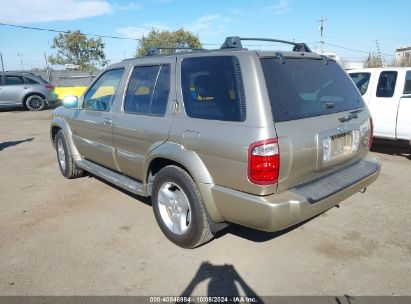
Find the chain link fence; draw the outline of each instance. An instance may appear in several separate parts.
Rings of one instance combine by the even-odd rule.
[[[100,72],[99,70],[93,71],[92,72],[72,70],[49,70],[51,71],[43,70],[32,70],[30,71],[24,71],[27,72],[32,73],[40,76],[44,79],[50,81],[54,86],[59,87],[87,87],[90,83]]]

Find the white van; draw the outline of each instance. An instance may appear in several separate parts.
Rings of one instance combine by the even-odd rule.
[[[370,110],[374,125],[374,137],[397,140],[407,140],[411,143],[411,67],[389,67],[385,68],[372,68],[348,70],[349,74],[359,90]]]

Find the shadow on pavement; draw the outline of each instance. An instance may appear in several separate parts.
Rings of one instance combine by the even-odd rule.
[[[373,152],[398,156],[401,156],[410,160],[411,160],[411,145],[407,142],[398,142],[387,140],[378,139],[374,139],[373,144],[371,150]]]
[[[92,174],[88,172],[85,172],[85,176],[86,176],[89,178],[94,178],[99,181],[127,195],[136,200],[145,204],[146,205],[151,206],[151,197],[143,197],[128,191],[112,183]]]
[[[310,221],[319,215],[314,217],[282,230],[274,232],[267,232],[254,229],[239,225],[235,224],[231,224],[226,228],[220,231],[216,234],[215,239],[222,237],[227,234],[231,234],[236,236],[242,238],[255,242],[264,242],[269,241],[276,238],[288,233],[298,228],[306,223]]]
[[[256,299],[255,303],[263,303],[261,299],[247,283],[243,279],[235,269],[233,265],[226,264],[222,265],[214,265],[209,262],[203,262],[200,266],[192,280],[181,294],[181,297],[187,297],[192,296],[195,289],[199,284],[207,280],[208,280],[207,291],[207,297],[233,297],[245,296]],[[242,291],[238,290],[238,286],[241,287]]]
[[[11,141],[0,143],[0,151],[4,150],[4,149],[18,145],[25,142],[30,142],[35,138],[27,138],[27,139],[15,141]]]

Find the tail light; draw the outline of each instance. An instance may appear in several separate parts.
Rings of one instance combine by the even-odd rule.
[[[44,85],[44,87],[50,89],[54,89],[53,85],[52,85],[49,83],[48,83]]]
[[[278,142],[276,138],[266,140],[257,142],[250,145],[248,153],[248,179],[253,183],[259,185],[266,185],[273,184],[277,183],[279,174],[280,156]]]
[[[369,150],[371,148],[373,140],[373,121],[371,115],[370,117],[370,133],[369,137],[370,135],[368,146]]]

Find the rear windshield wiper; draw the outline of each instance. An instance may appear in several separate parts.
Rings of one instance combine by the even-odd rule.
[[[342,117],[338,119],[341,122],[345,122],[349,121],[353,119],[357,119],[358,117],[358,113],[362,112],[364,110],[362,109],[356,109],[358,110],[351,111],[349,115]]]

